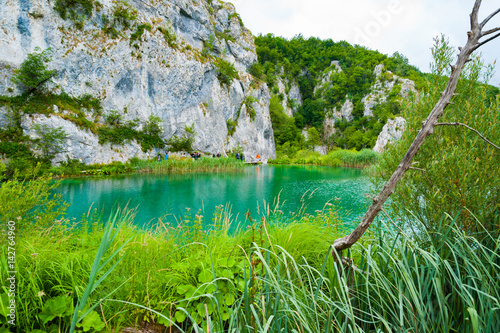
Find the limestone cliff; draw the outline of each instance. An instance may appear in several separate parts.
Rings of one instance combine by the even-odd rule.
[[[232,4],[212,0],[191,1],[183,0],[144,1],[84,0],[81,5],[61,0],[48,2],[44,0],[15,0],[0,3],[2,26],[0,30],[0,95],[14,96],[22,91],[10,81],[14,71],[37,46],[43,49],[52,48],[53,54],[49,67],[57,72],[47,89],[56,92],[63,91],[74,97],[90,94],[101,99],[103,114],[98,116],[86,111],[87,120],[104,125],[106,115],[117,110],[125,121],[139,120],[139,129],[153,114],[161,119],[162,130],[161,138],[166,140],[175,135],[184,135],[185,126],[194,124],[195,135],[194,149],[209,153],[224,152],[240,146],[248,158],[260,154],[264,160],[275,157],[274,137],[269,114],[269,92],[266,85],[255,80],[246,70],[257,58],[252,34],[244,27]],[[99,144],[96,134],[77,126],[63,116],[67,111],[55,108],[45,115],[23,115],[22,126],[26,134],[34,137],[33,124],[43,123],[50,127],[62,127],[69,136],[64,149],[52,161],[57,163],[68,158],[81,160],[87,163],[108,163],[112,161],[125,161],[134,156],[142,157],[153,156],[159,151],[154,149],[143,152],[134,140],[123,145]],[[220,78],[224,74],[217,64],[220,59],[227,61],[238,71],[234,77]]]
[[[391,95],[397,96],[399,99],[407,97],[410,92],[416,92],[415,85],[412,80],[401,78],[386,70],[383,64],[378,64],[374,70],[375,82],[371,85],[369,93],[364,96],[361,100],[362,106],[364,107],[363,116],[369,118],[374,116],[373,112],[373,108],[379,104],[385,103]],[[340,108],[333,108],[333,110],[327,110],[325,118],[323,122],[323,130],[327,138],[335,133],[335,122],[343,120],[350,122],[353,120],[353,114],[354,106],[351,100],[346,96],[345,101]],[[385,145],[400,138],[404,127],[404,119],[400,117],[396,117],[397,121],[389,120],[384,126],[376,141],[375,151],[380,152],[384,149]],[[315,93],[326,99],[326,95],[332,84],[330,82],[333,74],[343,72],[338,63],[334,61],[324,72],[315,88]]]
[[[402,137],[405,127],[406,123],[405,119],[401,117],[397,117],[393,119],[389,119],[383,128],[377,139],[377,141],[373,149],[376,152],[381,153],[387,145],[398,140]]]

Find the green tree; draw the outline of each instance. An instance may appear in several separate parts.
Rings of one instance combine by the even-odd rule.
[[[307,145],[309,149],[314,150],[315,147],[321,145],[322,142],[321,141],[320,134],[316,128],[314,127],[310,127],[307,131],[307,138],[306,145]]]
[[[416,169],[408,171],[398,185],[390,203],[393,212],[417,230],[422,225],[427,231],[441,233],[447,226],[440,225],[444,212],[454,217],[460,213],[457,222],[464,232],[478,236],[486,230],[477,222],[481,222],[488,231],[498,230],[495,221],[500,202],[500,177],[498,177],[498,167],[500,163],[500,153],[476,133],[462,126],[436,126],[432,135],[428,137],[414,158]],[[473,57],[463,72],[457,87],[454,103],[449,106],[440,120],[441,123],[463,123],[475,129],[491,141],[498,144],[500,140],[500,130],[499,95],[494,98],[488,97],[488,86],[480,82],[483,63],[478,57]],[[422,119],[426,119],[426,113],[439,99],[448,79],[450,64],[454,56],[454,52],[445,39],[441,37],[433,50],[434,62],[429,92],[425,97],[418,96],[405,102],[403,108],[403,116],[407,121],[407,127],[401,140],[387,148],[381,159],[379,174],[379,184],[386,180],[400,162],[401,158],[422,126]]]
[[[174,135],[166,142],[170,147],[169,149],[174,152],[181,151],[185,151],[189,152],[193,150],[192,145],[194,142],[194,138],[196,135],[194,128],[194,123],[190,126],[185,125],[185,134],[181,137]]]
[[[35,124],[33,127],[38,137],[32,140],[36,148],[41,150],[44,158],[50,159],[55,156],[56,153],[60,151],[64,143],[68,136],[65,132],[62,127],[51,128],[46,125]]]
[[[290,142],[291,144],[296,143],[300,141],[299,136],[301,136],[300,131],[295,125],[295,121],[293,117],[289,117],[284,111],[283,107],[278,96],[276,95],[272,95],[269,108],[275,140],[277,145],[282,145],[287,142]]]
[[[20,84],[31,93],[37,90],[45,83],[51,80],[51,78],[57,73],[53,70],[48,70],[47,65],[52,59],[52,52],[51,48],[41,51],[40,47],[36,47],[34,53],[28,54],[26,59],[23,62],[18,70],[16,70],[12,78],[12,82],[16,84]]]
[[[143,127],[143,133],[149,135],[154,136],[159,136],[163,129],[162,124],[162,119],[159,117],[151,114]]]

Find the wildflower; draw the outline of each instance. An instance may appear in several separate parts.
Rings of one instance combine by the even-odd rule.
[[[45,291],[39,291],[37,294],[38,297],[41,297],[47,295],[43,292]]]
[[[39,253],[32,253],[31,255],[36,257]]]
[[[40,216],[36,216],[35,219],[37,219],[37,220],[42,218]]]
[[[283,214],[283,211],[282,210],[278,210],[278,213]]]
[[[15,219],[20,220],[21,220],[21,217],[19,216]]]

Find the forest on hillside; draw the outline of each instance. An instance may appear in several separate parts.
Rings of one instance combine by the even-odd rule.
[[[299,149],[311,148],[316,145],[326,145],[330,149],[337,147],[345,149],[354,149],[373,148],[377,138],[387,120],[393,118],[401,112],[401,97],[399,93],[400,85],[395,85],[385,100],[377,104],[373,109],[373,116],[365,116],[364,111],[365,107],[362,100],[370,91],[377,78],[374,72],[375,67],[381,63],[385,67],[379,81],[389,80],[393,77],[410,79],[414,82],[416,90],[425,92],[428,86],[428,80],[431,74],[422,73],[419,69],[411,65],[405,56],[397,52],[390,56],[358,45],[354,46],[345,41],[335,42],[331,39],[323,40],[314,37],[306,38],[300,35],[289,39],[268,34],[254,37],[259,60],[250,69],[250,73],[267,83],[272,93],[270,110],[278,153],[292,155]],[[329,110],[340,109],[347,99],[353,103],[352,121],[343,119],[335,122],[335,133],[329,137],[324,134],[323,123]],[[278,91],[277,82],[280,78],[290,90],[290,84],[298,85],[303,101],[302,105],[294,105],[294,101]],[[297,111],[291,117],[285,114],[282,105],[284,98],[288,106],[295,107]],[[341,69],[329,76],[324,75],[331,69],[333,61],[337,62]],[[490,96],[494,96],[500,92],[498,88],[490,86]],[[308,141],[301,134],[302,129],[308,129]],[[328,84],[321,89],[326,77]]]

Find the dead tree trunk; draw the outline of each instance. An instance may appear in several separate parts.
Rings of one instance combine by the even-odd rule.
[[[342,258],[342,251],[349,248],[359,240],[370,225],[388,198],[394,191],[399,181],[410,167],[412,160],[424,142],[427,136],[431,135],[438,120],[443,114],[445,108],[452,103],[450,100],[454,95],[461,72],[466,64],[469,60],[469,56],[477,49],[488,42],[500,36],[500,26],[483,32],[484,26],[496,15],[500,12],[500,8],[492,13],[479,24],[478,13],[481,4],[481,0],[476,0],[470,18],[471,29],[468,33],[468,40],[466,44],[463,48],[459,48],[460,52],[456,64],[451,66],[452,70],[446,89],[441,93],[441,97],[427,118],[423,123],[422,127],[402,160],[390,178],[381,191],[373,200],[371,205],[358,226],[348,235],[335,240],[333,244],[333,255],[336,261]]]

